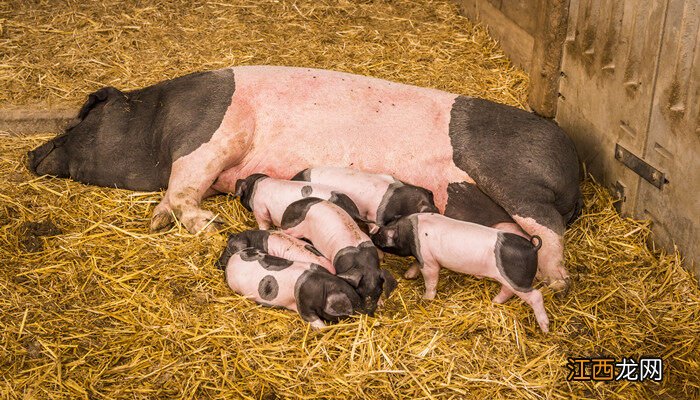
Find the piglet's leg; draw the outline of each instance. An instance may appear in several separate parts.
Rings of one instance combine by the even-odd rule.
[[[436,263],[430,262],[432,263],[424,263],[423,267],[421,271],[424,278],[425,286],[425,291],[423,299],[430,300],[434,299],[436,295],[439,275],[440,266]]]
[[[420,268],[420,264],[416,261],[414,261],[407,271],[404,274],[404,278],[407,279],[416,279],[419,275],[421,273]]]
[[[515,291],[515,294],[522,299],[534,309],[535,315],[537,321],[540,327],[543,332],[548,332],[549,320],[544,307],[543,298],[541,293],[538,289],[534,289],[529,292],[523,292]]]
[[[507,285],[502,285],[499,293],[494,297],[492,301],[497,304],[502,304],[504,303],[511,298],[514,294],[515,293],[506,286]]]
[[[272,223],[268,209],[259,211],[257,210],[253,213],[257,223],[260,230],[268,230],[272,227]]]
[[[326,327],[326,324],[320,319],[316,319],[318,320],[311,321],[309,322],[312,328],[318,330]]]

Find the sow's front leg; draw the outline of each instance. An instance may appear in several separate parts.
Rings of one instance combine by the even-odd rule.
[[[158,231],[166,229],[174,223],[173,215],[192,233],[197,233],[203,230],[212,231],[216,228],[214,223],[218,222],[213,213],[199,208],[202,199],[218,192],[211,187],[221,172],[241,161],[250,147],[252,140],[254,124],[250,122],[250,114],[245,106],[234,101],[229,108],[221,124],[209,141],[200,145],[197,149],[173,162],[167,190],[160,204],[155,207],[150,226],[151,231]]]

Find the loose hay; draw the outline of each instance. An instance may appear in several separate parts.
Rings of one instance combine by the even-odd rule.
[[[50,2],[39,5],[14,0],[0,5],[0,104],[64,103],[81,104],[86,94],[102,86],[111,85],[123,89],[133,89],[191,72],[237,65],[270,64],[327,68],[472,95],[521,106],[526,103],[527,75],[512,66],[499,47],[481,27],[475,26],[458,14],[455,6],[444,1],[355,2],[351,1],[277,1],[197,2],[186,0],[158,0],[145,3],[119,0],[105,0],[89,3],[81,2],[52,6]]]
[[[649,223],[618,217],[609,194],[591,180],[584,182],[585,212],[566,235],[566,263],[574,278],[572,291],[561,301],[545,290],[545,304],[552,322],[550,335],[539,332],[532,310],[518,299],[496,306],[489,299],[499,291],[495,282],[442,272],[437,301],[422,301],[423,281],[403,281],[375,318],[359,317],[315,333],[294,313],[260,307],[231,293],[214,265],[228,233],[254,227],[254,220],[235,200],[224,196],[205,201],[205,207],[221,214],[228,228],[219,235],[195,237],[178,227],[164,234],[148,234],[148,218],[160,195],[86,186],[66,180],[34,177],[24,168],[24,152],[49,138],[49,134],[20,138],[0,135],[0,256],[1,324],[0,393],[6,398],[359,398],[559,398],[584,397],[627,398],[697,398],[700,394],[700,290],[693,276],[683,269],[678,255],[660,253],[647,246]],[[57,7],[16,4],[0,5],[3,44],[0,103],[80,102],[86,93],[106,83],[131,89],[186,72],[235,64],[286,64],[332,68],[464,93],[522,106],[528,78],[512,67],[484,31],[457,15],[454,6],[441,2],[350,3],[286,2],[223,4],[210,2],[191,7],[188,2],[160,2],[148,7],[115,1]],[[566,357],[592,357],[600,355],[615,357],[663,356],[665,367],[664,383],[567,383]],[[404,260],[390,256],[387,265],[399,277],[408,264]]]

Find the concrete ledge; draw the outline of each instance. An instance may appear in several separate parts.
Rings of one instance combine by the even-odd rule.
[[[59,133],[63,131],[68,124],[77,114],[77,107],[72,107],[62,106],[50,108],[46,108],[41,106],[25,106],[23,107],[0,108],[0,130],[18,136],[40,133]]]

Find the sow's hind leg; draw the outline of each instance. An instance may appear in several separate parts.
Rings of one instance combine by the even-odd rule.
[[[579,170],[578,160],[574,145],[562,130],[552,122],[520,109],[491,102],[462,96],[456,99],[452,109],[449,131],[455,164],[471,176],[482,191],[507,211],[527,234],[541,236],[542,246],[538,255],[538,277],[557,290],[568,290],[568,274],[564,268],[563,249],[563,235],[566,223],[575,217],[581,198],[578,184]]]

